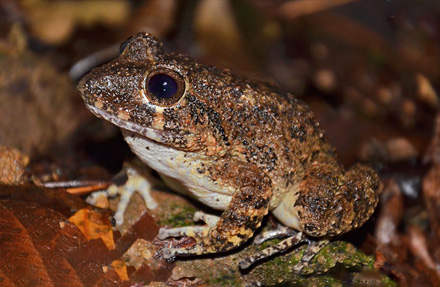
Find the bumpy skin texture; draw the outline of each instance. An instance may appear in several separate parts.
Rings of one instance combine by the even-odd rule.
[[[173,255],[186,255],[221,252],[236,247],[251,237],[265,215],[270,211],[283,223],[310,236],[334,236],[348,231],[361,225],[369,218],[377,204],[379,179],[376,173],[367,166],[356,165],[346,172],[338,162],[333,148],[329,143],[309,107],[291,95],[280,91],[274,86],[254,80],[241,78],[226,71],[196,63],[186,56],[164,52],[161,43],[151,35],[140,33],[127,40],[118,58],[94,70],[82,79],[78,87],[87,106],[93,113],[119,126],[133,151],[147,164],[174,181],[174,186],[212,207],[224,211],[220,219],[209,228],[202,230],[189,227],[183,234],[195,238],[196,245],[177,251]],[[159,100],[148,90],[148,77],[157,72],[170,74],[176,81],[180,90],[174,99]]]

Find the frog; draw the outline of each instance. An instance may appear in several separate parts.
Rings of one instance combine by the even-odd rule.
[[[200,212],[195,213],[195,220],[202,220],[207,224],[172,228],[161,227],[158,237],[161,241],[171,238],[191,238],[191,243],[184,246],[165,245],[161,251],[164,259],[171,260],[180,257],[223,253],[239,247],[252,238],[267,214],[271,213],[280,223],[280,227],[256,238],[260,243],[269,238],[280,237],[284,239],[277,244],[241,260],[238,265],[244,270],[261,259],[289,250],[304,241],[310,247],[303,257],[304,265],[332,238],[359,227],[369,219],[378,203],[380,191],[380,180],[378,175],[369,165],[358,163],[346,171],[338,159],[335,148],[332,146],[311,109],[306,103],[272,83],[236,74],[230,71],[199,63],[189,56],[165,51],[162,43],[151,34],[140,32],[121,44],[119,56],[104,65],[95,68],[80,80],[78,88],[86,106],[93,114],[119,127],[132,152],[144,163],[159,173],[171,188],[219,212],[219,216]]]

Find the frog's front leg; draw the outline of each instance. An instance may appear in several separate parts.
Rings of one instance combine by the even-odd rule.
[[[114,183],[109,186],[107,190],[94,192],[86,199],[87,203],[100,206],[97,204],[101,201],[101,197],[113,198],[119,194],[120,198],[114,217],[117,226],[123,225],[124,219],[124,214],[131,199],[131,198],[136,191],[142,196],[145,202],[147,209],[152,210],[157,209],[158,204],[151,195],[151,182],[141,174],[133,167],[126,167],[113,179]]]
[[[210,215],[200,211],[199,211],[194,214],[193,221],[201,221],[205,222],[208,226],[189,226],[173,228],[170,229],[162,228],[159,231],[158,238],[162,240],[172,237],[182,237],[187,236],[194,237],[195,234],[198,237],[203,237],[208,235],[211,228],[215,227],[220,218],[220,217],[214,215]]]
[[[208,226],[197,226],[183,227],[172,229],[161,229],[159,233],[159,238],[188,236],[195,240],[195,244],[186,248],[163,248],[162,253],[165,259],[173,259],[177,256],[184,256],[205,254],[222,252],[233,249],[249,239],[260,225],[263,218],[268,212],[270,199],[272,194],[269,183],[259,180],[255,182],[239,188],[234,194],[229,205],[218,220],[214,217],[209,215],[203,214],[198,215],[203,220],[208,223]]]

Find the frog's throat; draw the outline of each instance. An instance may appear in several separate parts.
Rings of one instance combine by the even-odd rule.
[[[100,118],[102,118],[110,122],[120,128],[126,130],[130,131],[137,134],[145,137],[151,140],[161,143],[165,143],[167,139],[163,134],[156,130],[152,128],[141,126],[132,122],[124,120],[118,117],[100,109],[92,105],[86,104],[87,108],[95,115]]]

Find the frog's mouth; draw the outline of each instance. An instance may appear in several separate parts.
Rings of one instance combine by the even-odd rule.
[[[153,141],[160,143],[167,143],[167,138],[161,132],[152,128],[141,126],[137,124],[120,118],[106,111],[100,109],[92,105],[86,104],[86,107],[95,115],[100,118],[102,118],[110,122],[120,128],[129,131]]]

